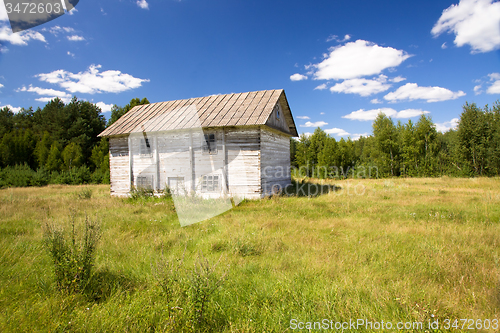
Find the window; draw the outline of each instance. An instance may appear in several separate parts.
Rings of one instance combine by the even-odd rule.
[[[215,133],[206,133],[205,135],[204,133],[204,138],[202,146],[203,146],[203,153],[212,154],[217,154],[217,142]]]
[[[220,191],[220,186],[219,175],[204,175],[202,179],[202,184],[201,188],[203,193],[210,192],[216,192]]]
[[[136,187],[139,189],[152,189],[152,185],[153,181],[152,180],[152,175],[151,177],[145,176],[137,176],[136,179]]]
[[[145,137],[140,139],[140,155],[145,156],[150,156],[152,155],[151,151],[151,147],[149,139]]]
[[[274,109],[277,121],[278,120],[280,120],[281,116],[281,108],[279,104],[277,104]]]

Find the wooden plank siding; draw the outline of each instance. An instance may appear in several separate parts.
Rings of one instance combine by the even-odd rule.
[[[146,183],[156,190],[162,190],[173,184],[183,187],[186,193],[193,190],[205,197],[219,197],[227,194],[244,198],[259,198],[272,192],[274,185],[283,188],[290,183],[290,136],[298,136],[291,112],[283,90],[265,90],[238,94],[218,95],[149,104],[134,107],[99,135],[110,138],[110,160],[111,194],[118,196],[127,196],[133,186]],[[204,176],[218,176],[219,186],[213,192],[200,191]],[[206,134],[215,134],[217,151],[208,152],[203,149]],[[150,146],[150,154],[144,147],[146,136]],[[280,116],[276,115],[279,104]]]
[[[110,191],[113,196],[127,196],[130,190],[129,173],[129,160],[128,141],[128,137],[123,136],[121,137],[113,137],[109,139],[110,155],[109,159],[110,165]]]
[[[261,174],[262,194],[267,195],[271,194],[275,191],[284,190],[287,185],[291,184],[290,167],[290,137],[282,134],[277,131],[270,130],[262,126],[260,134],[261,140]]]

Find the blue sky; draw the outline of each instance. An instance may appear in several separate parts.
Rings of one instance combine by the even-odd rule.
[[[500,100],[500,2],[491,0],[419,1],[338,1],[138,0],[82,0],[71,13],[26,31],[12,34],[3,3],[9,0],[0,0],[0,106],[10,105],[13,109],[42,106],[54,96],[67,101],[73,96],[100,104],[107,117],[112,104],[125,105],[134,97],[146,97],[153,102],[221,94],[270,89],[285,89],[300,134],[310,133],[318,126],[337,138],[370,133],[373,119],[380,110],[398,121],[417,120],[421,113],[429,114],[442,132],[454,125],[465,102],[474,102],[481,106]]]

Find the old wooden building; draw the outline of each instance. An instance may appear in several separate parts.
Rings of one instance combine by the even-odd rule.
[[[248,198],[258,198],[290,185],[290,137],[297,137],[297,131],[284,90],[267,90],[252,92],[212,96],[179,100],[136,106],[99,135],[103,137],[109,137],[110,159],[111,194],[118,196],[127,196],[133,187],[163,190],[167,186],[177,194],[188,193],[195,193],[205,197],[236,196]]]

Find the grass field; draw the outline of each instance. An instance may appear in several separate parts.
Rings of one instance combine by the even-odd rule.
[[[109,197],[109,186],[52,186],[40,188],[14,188],[0,190],[0,332],[150,332],[154,331],[275,332],[293,331],[290,322],[316,322],[326,319],[338,322],[360,319],[375,322],[407,323],[435,321],[442,325],[446,319],[500,319],[500,178],[458,179],[445,177],[432,179],[401,179],[336,181],[341,190],[316,197],[276,197],[255,201],[244,201],[238,207],[207,221],[181,228],[171,199],[122,199]],[[97,251],[92,294],[69,293],[57,290],[50,256],[43,243],[43,226],[47,223],[69,229],[72,211],[79,226],[87,215],[101,223],[102,236]],[[415,326],[410,331],[421,331]]]

